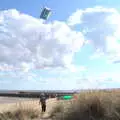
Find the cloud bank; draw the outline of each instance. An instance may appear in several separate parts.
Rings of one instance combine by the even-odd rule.
[[[84,37],[81,32],[79,32],[72,30],[65,22],[55,21],[51,22],[53,23],[45,23],[41,20],[25,14],[21,13],[18,11],[14,9],[9,9],[11,10],[0,11],[0,70],[22,70],[27,71],[30,69],[42,69],[50,67],[50,68],[63,67],[68,67],[72,65],[72,59],[74,55],[75,52],[79,51],[79,50],[82,46],[84,42]]]
[[[115,9],[113,8],[95,7],[93,8],[79,9],[75,12],[68,18],[67,22],[58,21],[54,21],[51,23],[45,23],[41,20],[25,14],[13,9],[8,10],[0,11],[0,70],[18,70],[20,69],[24,71],[28,71],[30,69],[42,69],[50,67],[50,68],[63,67],[72,67],[72,62],[74,55],[74,53],[79,51],[86,41],[90,42],[86,42],[94,46],[95,51],[101,55],[107,55],[108,59],[112,61],[112,62],[120,60],[120,40],[119,42],[120,36],[120,13]],[[80,25],[80,31],[73,30],[71,26],[75,26],[76,25]],[[96,58],[95,56],[91,58]]]
[[[105,55],[109,58],[107,59],[112,61],[112,62],[120,60],[120,21],[120,14],[116,9],[112,8],[107,8],[96,6],[98,7],[88,8],[87,8],[83,10],[79,9],[70,16],[68,20],[68,24],[71,26],[77,26],[79,25],[81,31],[85,39],[89,40],[89,43],[94,46],[95,52],[95,54],[97,53],[97,57],[95,57],[96,55],[92,55],[95,56],[91,58],[98,58],[98,53],[101,57],[101,55]]]

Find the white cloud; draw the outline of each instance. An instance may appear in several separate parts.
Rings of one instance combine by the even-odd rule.
[[[55,21],[51,23],[45,23],[41,20],[25,14],[21,13],[14,9],[10,9],[12,10],[0,11],[0,50],[1,48],[0,55],[0,68],[5,70],[7,70],[7,68],[12,69],[19,69],[27,71],[30,69],[34,68],[41,69],[39,68],[56,67],[68,67],[72,64],[72,60],[74,53],[80,49],[83,44],[84,40],[84,38],[81,32],[77,32],[72,30],[66,23],[58,21]],[[1,68],[4,64],[8,67],[6,68]]]
[[[100,55],[101,57],[101,52],[108,56],[108,59],[113,59],[114,62],[114,59],[120,60],[120,42],[117,41],[120,40],[120,14],[116,9],[112,8],[107,8],[101,7],[97,6],[99,7],[87,8],[83,10],[78,10],[70,16],[68,20],[68,24],[71,26],[77,25],[79,24],[81,30],[85,37],[85,39],[90,41],[89,43],[93,45],[96,51],[100,50],[100,54],[99,53],[96,57],[96,55],[93,57],[91,58],[98,58],[99,56]]]
[[[89,89],[87,88],[92,89],[97,89],[108,88],[115,87],[120,84],[120,80],[117,78],[120,78],[119,72],[104,72],[97,74],[97,73],[94,75],[87,75],[79,77],[74,78],[74,79],[76,82],[76,88],[85,89]]]
[[[95,49],[101,54],[94,55],[90,58],[92,59],[97,58],[102,54],[108,55],[108,59],[115,61],[114,59],[120,60],[120,45],[117,41],[120,36],[119,32],[120,28],[119,19],[120,21],[120,15],[117,10],[111,8],[95,7],[93,8],[87,8],[83,10],[78,10],[69,17],[68,22],[68,26],[65,22],[55,21],[51,23],[45,23],[41,20],[25,14],[21,13],[14,9],[4,11],[0,11],[0,50],[1,48],[0,55],[0,70],[6,70],[19,69],[25,71],[27,71],[32,68],[41,69],[49,67],[70,67],[74,72],[75,70],[72,64],[74,53],[80,50],[84,43],[90,44],[94,45]],[[81,32],[77,32],[73,30],[69,25],[75,25],[80,23]],[[83,40],[86,39],[86,41]]]
[[[9,71],[13,70],[13,72],[2,74],[0,75],[1,77],[5,76],[8,78],[22,80],[21,84],[23,82],[25,87],[29,84],[31,88],[38,89],[42,83],[42,88],[46,89],[49,87],[53,88],[54,86],[59,89],[59,87],[64,88],[81,88],[79,89],[88,88],[98,88],[105,86],[104,82],[109,81],[120,83],[118,79],[119,74],[113,74],[109,73],[102,74],[96,77],[91,75],[84,77],[79,75],[87,71],[87,68],[84,66],[74,66],[72,59],[75,52],[79,51],[83,44],[84,43],[93,45],[95,49],[95,52],[91,59],[99,58],[100,56],[107,55],[107,58],[111,61],[120,61],[120,43],[117,41],[120,37],[120,15],[117,10],[111,8],[95,7],[93,8],[87,8],[83,10],[78,10],[70,16],[66,24],[65,22],[55,21],[51,23],[45,23],[41,20],[25,14],[23,14],[14,9],[12,10],[0,11],[0,71]],[[28,71],[30,69],[43,69],[46,68],[51,75],[52,71],[56,77],[51,77],[48,75],[49,78],[43,78],[41,73],[34,74]],[[71,26],[80,24],[80,32],[72,30]],[[109,80],[106,78],[112,78]],[[35,82],[34,87],[32,86]],[[19,71],[24,71],[24,73]],[[27,83],[28,79],[30,81]],[[58,76],[56,75],[61,74]],[[47,71],[46,74],[47,77]],[[111,74],[111,76],[108,75]]]
[[[72,73],[69,71],[67,71],[67,74],[63,76],[62,77],[63,73],[60,70],[59,73],[60,74],[62,75],[59,75],[55,73],[54,74],[53,76],[49,76],[49,74],[47,74],[51,71],[45,72],[43,75],[42,72],[38,72],[34,73],[29,71],[30,72],[24,73],[25,72],[21,72],[15,71],[17,72],[4,72],[0,74],[0,79],[4,78],[4,82],[0,82],[1,88],[6,88],[8,87],[12,89],[42,89],[63,89],[97,89],[104,88],[108,86],[109,88],[109,84],[116,83],[116,84],[120,84],[119,78],[120,76],[118,72],[115,73],[111,72],[112,73],[108,72],[100,73],[95,73],[95,75],[88,74],[83,72],[82,71],[76,74]],[[51,72],[50,75],[52,75]],[[2,86],[3,84],[4,86],[4,87]],[[12,88],[10,87],[13,86]],[[19,83],[19,87],[18,85]]]
[[[80,74],[87,71],[87,67],[85,66],[78,66],[72,65],[70,66],[68,67],[70,68],[62,68],[60,67],[55,69],[54,67],[54,69],[50,68],[48,69],[48,73],[51,74],[57,75],[56,74],[58,75],[59,73],[59,76],[73,76],[77,74]]]
[[[90,56],[90,60],[99,59],[100,57],[104,56],[104,53],[102,52],[97,52],[97,51],[92,55]]]
[[[78,24],[82,23],[81,19],[82,13],[83,15],[83,10],[79,9],[77,9],[76,12],[75,12],[70,16],[68,20],[68,24],[72,26]]]
[[[9,81],[13,84],[16,84],[13,82],[18,81],[19,82],[20,80],[22,84],[23,82],[23,85],[26,80],[26,82],[30,82],[34,81],[35,83],[36,79],[40,79],[40,75],[38,78],[38,75],[30,71],[28,72],[14,71],[1,71],[0,74],[0,81],[4,81],[8,82],[6,81],[10,82]]]

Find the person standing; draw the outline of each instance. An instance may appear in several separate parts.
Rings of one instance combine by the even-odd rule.
[[[46,112],[46,97],[44,93],[43,92],[40,96],[40,98],[39,105],[41,103],[42,112]]]

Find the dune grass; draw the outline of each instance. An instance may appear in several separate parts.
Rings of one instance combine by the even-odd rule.
[[[47,107],[48,107],[48,111],[47,111],[51,119],[52,120],[120,120],[120,92],[119,90],[113,91],[106,91],[90,90],[88,91],[84,91],[79,94],[77,94],[78,98],[77,100],[70,100],[66,101],[62,100],[56,102],[55,100],[49,100],[48,103],[49,103]],[[32,102],[27,102],[27,104],[22,102],[23,103],[16,104],[8,110],[0,113],[0,120],[40,120],[40,106],[38,105],[38,101],[30,101]]]
[[[22,109],[20,108],[16,110],[11,112],[12,111],[7,111],[0,114],[0,120],[31,120],[39,117],[39,112],[37,110],[31,109]]]
[[[58,103],[60,103],[55,100],[57,99],[48,99],[47,102],[47,109],[46,113],[43,114],[41,111],[41,108],[39,104],[39,99],[31,99],[27,101],[20,101],[16,103],[0,104],[0,120],[35,120],[50,119],[49,112],[51,111],[52,107],[53,107]]]
[[[90,90],[92,91],[85,91],[79,94],[78,95],[78,99],[76,100],[61,102],[58,106],[54,107],[52,111],[51,112],[51,116],[53,120],[120,120],[120,96],[119,91],[94,91]]]
[[[40,106],[36,103],[38,102],[32,101],[27,101],[23,102],[20,102],[12,104],[8,104],[2,105],[5,107],[1,109],[3,109],[0,113],[0,120],[30,120],[35,119],[41,117],[39,116],[40,114]],[[6,107],[8,107],[9,106],[8,110]]]

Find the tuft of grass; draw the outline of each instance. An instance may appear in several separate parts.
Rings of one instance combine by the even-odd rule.
[[[4,112],[0,114],[0,120],[25,120],[37,118],[39,117],[39,112],[33,109],[28,109],[30,110],[26,109],[22,110],[24,109],[17,109],[17,110],[10,112],[11,111]]]
[[[78,99],[71,102],[71,104],[66,104],[66,102],[65,100],[65,104],[60,104],[58,109],[54,108],[53,112],[58,111],[56,115],[55,113],[53,119],[56,120],[120,120],[120,97],[119,92],[114,91],[100,91],[96,90],[96,91],[91,90],[89,91],[84,91],[79,94],[78,95]],[[63,108],[62,110],[60,109],[61,107]]]
[[[58,116],[59,113],[61,115],[64,110],[64,106],[60,103],[55,106],[53,108],[50,112],[49,115],[50,113],[50,117],[54,118],[54,116]]]
[[[31,102],[30,101],[28,105],[28,102],[23,104],[24,103],[20,102],[16,104],[13,104],[15,105],[10,108],[12,109],[9,108],[6,112],[6,110],[0,113],[0,120],[29,120],[30,119],[31,120],[37,118],[39,118],[40,112],[40,110],[35,107],[37,107],[36,104],[35,104]]]

